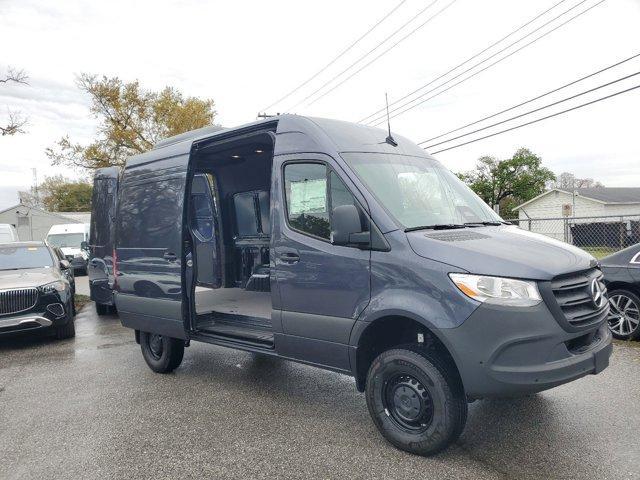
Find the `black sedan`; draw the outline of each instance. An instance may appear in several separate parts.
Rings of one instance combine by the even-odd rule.
[[[52,248],[42,242],[16,242],[0,244],[0,335],[17,332],[46,329],[51,330],[60,339],[75,337],[74,314],[74,298],[67,270],[71,268],[68,260],[60,260]]]
[[[609,327],[614,337],[620,339],[640,339],[640,243],[623,250],[602,259],[601,264],[604,275],[604,280],[608,290],[609,300],[611,308],[608,320]]]

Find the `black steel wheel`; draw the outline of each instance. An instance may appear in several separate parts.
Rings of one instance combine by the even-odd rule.
[[[146,362],[151,369],[158,373],[168,373],[174,370],[181,364],[184,353],[184,340],[177,339],[154,333],[140,332],[140,343],[143,356]]]
[[[367,376],[366,389],[367,405],[374,423],[385,439],[401,450],[420,455],[430,455],[442,450],[456,440],[463,430],[467,413],[467,402],[458,373],[451,362],[439,357],[435,351],[412,346],[405,348],[397,348],[383,352],[372,362]]]
[[[398,427],[402,428],[410,432],[420,432],[426,430],[429,426],[433,418],[433,401],[429,392],[420,381],[410,375],[404,375],[400,374],[390,378],[385,385],[384,404],[390,416]]]
[[[610,311],[607,319],[609,328],[615,338],[624,340],[633,339],[640,337],[640,298],[631,291],[619,289],[621,290],[615,290],[609,293],[609,297]]]

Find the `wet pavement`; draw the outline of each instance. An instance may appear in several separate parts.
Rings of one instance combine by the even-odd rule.
[[[252,354],[196,343],[186,350],[183,365],[170,375],[153,374],[145,364],[131,332],[120,325],[116,317],[96,317],[91,303],[77,317],[77,338],[65,342],[43,337],[0,338],[0,478],[439,478],[573,478],[615,479],[640,477],[640,345],[616,344],[610,367],[603,372],[541,394],[517,400],[479,401],[470,405],[468,424],[459,441],[445,452],[431,458],[421,458],[398,451],[382,439],[369,419],[364,396],[356,391],[352,378],[302,365]]]

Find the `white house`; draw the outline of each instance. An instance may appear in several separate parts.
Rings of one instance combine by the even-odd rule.
[[[571,225],[597,223],[601,225],[607,223],[625,223],[627,234],[631,235],[640,219],[640,188],[613,188],[602,187],[598,188],[578,188],[574,192],[555,188],[546,192],[514,208],[518,212],[519,224],[522,228],[547,235],[565,241],[571,241]],[[581,218],[583,217],[601,217],[599,218]],[[541,219],[556,219],[554,220],[539,220]]]
[[[640,215],[640,188],[602,188],[583,188],[575,190],[575,195],[570,191],[561,190],[556,188],[545,192],[538,196],[518,206],[513,209],[519,211],[519,219],[538,218],[555,218],[567,216],[574,217],[620,215]]]
[[[20,241],[35,240],[44,240],[49,229],[53,225],[59,224],[80,223],[89,223],[91,212],[51,212],[38,208],[26,206],[21,203],[0,211],[0,223],[10,224],[16,227]]]

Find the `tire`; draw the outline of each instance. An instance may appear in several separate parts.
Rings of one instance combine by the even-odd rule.
[[[173,371],[181,364],[184,353],[184,341],[182,340],[145,332],[140,332],[140,343],[143,356],[147,364],[154,372],[161,373],[168,373]]]
[[[372,363],[367,376],[366,387],[366,401],[371,416],[376,426],[385,439],[398,448],[407,452],[424,456],[432,455],[444,449],[457,439],[463,431],[467,415],[467,401],[458,376],[453,366],[439,359],[433,350],[397,348],[383,352]]]
[[[67,339],[75,337],[75,320],[72,314],[65,325],[59,326],[55,328],[55,335],[56,339],[60,340]]]
[[[109,306],[104,304],[96,303],[95,302],[95,307],[97,315],[99,316],[103,316],[108,314],[109,312]]]
[[[623,340],[627,340],[640,338],[640,298],[634,293],[628,290],[618,289],[609,293],[610,312],[607,318],[609,329],[615,338]]]

